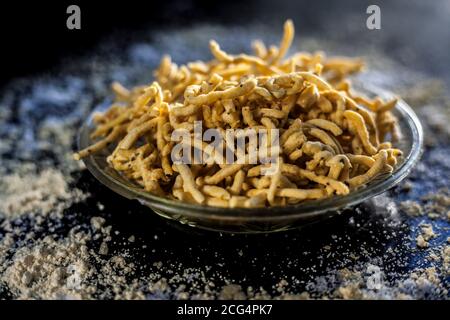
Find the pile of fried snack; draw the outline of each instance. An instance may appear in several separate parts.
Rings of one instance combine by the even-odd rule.
[[[114,82],[112,88],[116,95],[115,103],[105,112],[94,116],[95,129],[90,136],[98,141],[73,156],[77,160],[113,146],[107,160],[110,166],[152,194],[192,203],[222,207],[257,207],[295,204],[310,199],[319,199],[335,195],[345,195],[380,175],[392,172],[402,152],[391,144],[398,136],[397,121],[391,112],[398,100],[384,101],[378,97],[371,99],[353,92],[348,76],[360,71],[364,66],[360,59],[328,58],[321,52],[313,54],[301,52],[285,57],[294,37],[293,21],[287,20],[284,26],[284,33],[280,45],[267,47],[260,41],[253,42],[254,55],[241,54],[235,55],[224,52],[214,40],[209,43],[213,59],[207,62],[197,61],[178,66],[167,56],[163,57],[152,84],[128,89]],[[204,130],[214,128],[219,130],[252,128],[269,130],[278,129],[280,150],[277,169],[271,176],[263,174],[264,164],[234,163],[230,164],[217,163],[197,164],[172,163],[171,152],[175,144],[170,133],[181,128],[194,132],[194,121],[201,121]]]

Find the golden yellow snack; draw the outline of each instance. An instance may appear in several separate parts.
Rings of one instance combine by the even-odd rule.
[[[266,46],[261,40],[253,43],[255,55],[226,53],[213,39],[209,45],[213,59],[209,61],[194,61],[178,67],[168,55],[163,57],[152,84],[128,89],[116,82],[111,85],[117,99],[107,112],[93,116],[96,127],[90,136],[99,141],[73,155],[76,160],[106,149],[108,164],[127,178],[151,193],[185,202],[221,207],[254,207],[296,204],[302,201],[349,194],[353,189],[365,184],[383,173],[389,174],[397,164],[402,152],[392,145],[399,136],[396,117],[391,112],[398,100],[383,101],[379,96],[371,99],[353,92],[348,76],[363,69],[362,60],[339,57],[329,58],[321,51],[312,54],[300,52],[286,57],[294,38],[293,22],[289,19],[284,25],[284,34],[279,46]]]

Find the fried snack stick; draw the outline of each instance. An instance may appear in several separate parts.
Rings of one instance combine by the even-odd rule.
[[[195,199],[192,196],[189,192],[186,192],[179,188],[172,190],[172,195],[177,199],[183,202],[190,203],[196,203]],[[229,202],[230,201],[219,198],[211,197],[205,197],[205,201],[204,204],[210,206],[218,207],[222,207],[224,208],[229,207]]]
[[[212,176],[206,176],[205,179],[205,183],[213,185],[215,185],[219,183],[224,179],[229,176],[232,175],[241,169],[244,165],[245,164],[232,164],[223,168],[218,171]]]
[[[282,145],[286,143],[287,139],[294,133],[300,130],[301,130],[302,125],[302,121],[299,119],[295,119],[291,124],[288,129],[284,131],[280,138],[280,142]]]
[[[338,195],[345,195],[349,193],[349,188],[343,183],[339,181],[332,179],[328,177],[317,175],[314,172],[302,169],[298,169],[300,170],[300,174],[307,179],[320,184],[331,187]]]
[[[337,140],[336,140],[325,131],[317,128],[311,128],[308,132],[308,134],[318,139],[323,143],[331,147],[335,153],[343,153],[343,150],[341,146]]]
[[[392,134],[392,140],[394,141],[398,141],[400,137],[396,124],[397,124],[397,119],[393,116],[391,112],[379,112],[381,113],[377,113],[376,119],[377,127],[379,128],[378,133],[378,137],[380,141],[383,141],[388,133]]]
[[[397,159],[404,153],[400,150],[395,148],[390,148],[386,149],[387,153],[388,153],[387,164],[393,167],[395,167],[397,164],[398,160]]]
[[[141,174],[145,190],[152,193],[156,194],[160,196],[164,195],[164,191],[161,188],[158,182],[159,178],[161,178],[161,174],[163,173],[156,169],[156,170],[152,172],[152,171],[147,169],[145,163],[144,165],[144,160],[142,154],[140,154],[137,159],[138,167]],[[159,172],[159,177],[157,177],[157,176]]]
[[[375,161],[369,170],[365,173],[352,178],[348,180],[349,186],[353,188],[366,183],[368,182],[380,173],[382,172],[382,171],[385,167],[387,163],[387,154],[386,150],[380,150],[380,152],[373,157]]]
[[[189,192],[195,200],[196,202],[201,204],[205,201],[205,197],[198,189],[194,180],[194,178],[192,172],[188,166],[184,164],[174,164],[173,166],[175,171],[177,171],[181,176],[183,180],[183,188],[185,192]]]
[[[283,146],[283,150],[286,154],[290,155],[297,150],[301,149],[303,143],[307,140],[306,137],[302,131],[295,131],[297,132],[293,132],[290,136],[289,134],[288,137],[282,146]]]
[[[211,104],[215,102],[220,99],[232,99],[244,95],[248,93],[255,88],[256,84],[256,79],[248,79],[240,85],[236,87],[230,88],[223,91],[216,91],[205,94],[196,95],[198,91],[199,87],[194,85],[187,88],[184,95],[186,102],[192,104],[196,105]]]
[[[346,118],[357,133],[366,152],[370,155],[374,155],[377,151],[376,147],[373,146],[369,139],[369,133],[366,126],[364,119],[361,115],[354,111],[346,110],[344,113],[344,117]]]
[[[86,148],[76,153],[74,153],[73,157],[75,160],[79,160],[82,158],[86,157],[103,149],[108,145],[115,141],[119,139],[119,138],[125,131],[125,126],[118,126],[113,129],[110,134],[108,134],[105,138]]]
[[[115,93],[116,97],[117,100],[122,101],[126,101],[130,98],[131,92],[118,82],[116,81],[115,81],[111,84],[111,88],[114,93]]]
[[[287,188],[283,188],[281,189],[277,189],[275,193],[276,197],[281,197],[292,198],[297,200],[318,199],[325,197],[326,195],[325,189],[321,189],[317,188],[313,189],[309,189]],[[254,197],[262,195],[266,195],[269,193],[269,189],[252,189],[247,192],[247,197]]]
[[[328,177],[335,180],[339,180],[344,182],[348,180],[349,179],[350,171],[351,167],[352,169],[352,164],[347,156],[340,154],[342,155],[337,155],[332,157],[326,161],[326,165],[330,168],[328,175]]]
[[[235,174],[234,178],[233,183],[229,188],[230,193],[234,195],[237,195],[241,193],[242,188],[243,184],[245,181],[246,175],[245,171],[241,170],[240,170]]]
[[[318,90],[316,85],[308,85],[301,93],[297,100],[297,104],[304,108],[304,109],[308,109],[314,104],[317,102],[320,96],[319,90]]]
[[[323,163],[327,161],[332,158],[334,154],[328,151],[322,151],[317,153],[316,152],[313,156],[313,159],[307,162],[306,163],[306,169],[313,171],[318,167],[320,163]]]
[[[247,54],[242,54],[235,56],[230,55],[223,51],[218,44],[218,43],[211,39],[210,44],[210,48],[211,52],[216,59],[221,62],[225,63],[226,65],[233,64],[238,64],[242,63],[255,66],[262,71],[263,74],[279,74],[283,72],[277,68],[269,64],[265,61],[257,57],[246,55]]]
[[[256,56],[264,60],[267,55],[268,54],[267,49],[264,43],[260,40],[256,40],[252,42],[252,47],[254,51]]]
[[[204,185],[202,188],[202,192],[208,196],[210,196],[214,198],[217,198],[225,200],[229,200],[230,198],[231,197],[229,192],[223,188],[216,186],[208,185]]]
[[[156,127],[158,123],[158,118],[154,118],[154,119],[135,127],[128,132],[126,136],[122,139],[118,145],[117,149],[129,149],[142,135]]]
[[[276,164],[275,165],[277,166],[276,171],[271,177],[271,181],[269,187],[267,195],[267,199],[270,205],[271,204],[272,205],[274,203],[276,190],[281,180],[282,173],[281,170],[282,162],[282,158],[279,158]]]
[[[349,159],[352,164],[356,164],[363,165],[369,168],[372,167],[375,161],[372,157],[364,155],[356,155],[347,153],[346,155]]]
[[[292,43],[295,33],[294,26],[292,20],[287,20],[284,24],[284,33],[277,54],[271,62],[271,64],[276,65],[277,65],[280,60],[284,57]]]
[[[133,110],[134,109],[127,109],[115,118],[107,122],[102,124],[95,129],[93,133],[91,133],[91,138],[97,138],[103,136],[109,132],[112,129],[120,125],[129,120],[132,114]]]
[[[283,197],[294,198],[298,200],[315,199],[319,199],[324,197],[325,195],[324,189],[302,189],[284,188],[286,189],[281,189],[277,190],[276,195],[279,197]]]
[[[306,123],[311,124],[321,129],[326,130],[332,133],[333,133],[334,136],[338,136],[342,134],[343,132],[341,128],[338,125],[331,121],[323,119],[313,119],[306,121]]]
[[[360,59],[351,59],[343,57],[334,57],[336,58],[325,59],[323,65],[323,73],[331,73],[332,75],[331,81],[335,82],[339,81],[348,75],[356,73],[361,71],[364,67],[364,62]]]
[[[378,134],[378,127],[376,124],[376,120],[372,114],[367,110],[363,108],[356,104],[354,100],[352,98],[346,97],[346,104],[350,110],[352,110],[356,112],[360,115],[362,116],[366,125],[366,128],[369,134],[369,140],[374,147],[378,148],[379,143]]]

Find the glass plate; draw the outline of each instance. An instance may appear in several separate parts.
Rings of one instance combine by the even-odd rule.
[[[422,127],[418,118],[411,108],[403,100],[399,100],[393,112],[397,116],[402,137],[394,146],[405,152],[391,175],[381,175],[364,186],[344,196],[334,196],[325,199],[305,201],[299,204],[281,207],[247,208],[222,208],[186,203],[150,194],[109,167],[106,160],[108,154],[107,150],[83,159],[88,170],[102,183],[117,193],[129,199],[135,199],[161,216],[190,226],[223,232],[246,233],[269,232],[286,230],[322,220],[340,213],[344,209],[356,205],[390,189],[404,179],[409,173],[420,157],[422,148],[423,138]],[[78,140],[78,148],[83,149],[93,142],[89,135],[93,128],[92,113],[80,129]],[[386,99],[394,97],[391,93],[373,87],[359,85],[357,90],[369,96],[378,95]],[[109,103],[105,102],[93,111],[103,111],[108,107]]]

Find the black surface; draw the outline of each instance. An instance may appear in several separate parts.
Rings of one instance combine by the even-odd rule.
[[[20,90],[18,85],[8,87],[4,94],[13,93],[12,109],[27,97],[36,102],[36,83],[63,88],[75,87],[76,100],[81,95],[89,98],[92,107],[106,96],[105,87],[114,77],[114,73],[102,65],[111,60],[124,67],[121,74],[129,84],[137,82],[134,71],[127,73],[126,64],[132,63],[120,50],[125,46],[133,44],[142,35],[134,29],[159,30],[189,30],[191,25],[208,22],[236,25],[264,24],[276,26],[278,31],[286,16],[295,19],[297,33],[368,46],[373,45],[404,66],[446,80],[448,85],[450,78],[450,18],[450,5],[444,1],[401,1],[382,2],[382,31],[369,31],[364,28],[366,1],[330,2],[300,1],[292,4],[287,1],[252,1],[244,4],[238,1],[216,4],[204,1],[199,8],[196,1],[152,4],[148,2],[134,5],[134,1],[112,5],[81,2],[83,25],[81,33],[65,31],[65,5],[61,3],[48,5],[35,4],[21,10],[18,3],[10,9],[2,11],[2,30],[9,48],[5,51],[3,81],[35,72],[46,73],[42,78],[27,78]],[[393,283],[411,270],[428,263],[424,254],[410,250],[420,219],[406,219],[404,225],[385,218],[385,212],[376,213],[366,204],[319,225],[313,225],[298,231],[258,236],[226,235],[196,230],[168,223],[133,201],[125,200],[97,182],[87,171],[74,173],[74,186],[94,195],[85,202],[73,206],[66,211],[66,223],[54,232],[64,234],[73,226],[87,224],[91,216],[100,214],[93,209],[99,201],[106,206],[102,214],[120,235],[115,239],[116,245],[112,252],[127,248],[138,264],[145,266],[147,261],[164,261],[165,265],[182,268],[212,266],[207,276],[220,282],[223,275],[244,287],[248,286],[270,288],[281,278],[295,278],[299,280],[298,288],[305,288],[305,284],[316,276],[326,274],[328,270],[353,265],[350,254],[359,257],[360,261],[372,261],[378,257],[389,280]],[[409,178],[419,186],[408,193],[395,189],[388,194],[396,201],[411,199],[419,200],[423,195],[449,185],[450,168],[447,163],[436,163],[435,158],[444,158],[450,151],[449,141],[440,141],[438,146],[427,149],[420,166]],[[27,121],[11,117],[10,122],[22,130],[24,126],[37,124],[49,114],[59,114],[63,118],[74,113],[72,100],[51,106],[52,99],[44,100],[43,106],[28,110]],[[60,65],[69,56],[87,55],[87,61],[91,52],[96,52],[94,61],[100,61],[100,72],[92,66]],[[56,156],[38,150],[30,157],[43,166],[54,161],[60,167]],[[115,50],[95,49],[95,44],[115,31]],[[433,222],[441,233],[434,243],[444,243],[448,234],[448,222]],[[153,45],[159,45],[152,32],[146,31],[144,39]],[[91,88],[93,78],[102,80],[101,90]],[[133,245],[125,241],[129,235],[135,235],[137,240]],[[323,246],[332,244],[329,257],[323,250]],[[386,254],[388,248],[406,248],[390,254]],[[45,21],[34,29],[28,22]],[[76,124],[82,120],[83,114],[77,114],[75,109]],[[3,154],[3,158],[20,156],[16,154]],[[82,82],[73,82],[72,75]],[[19,13],[24,13],[21,20],[17,19]]]

